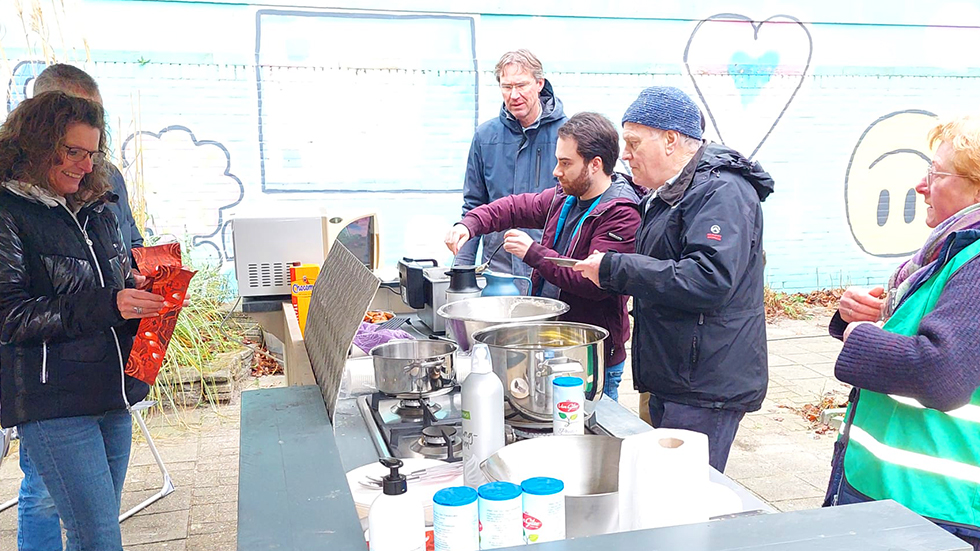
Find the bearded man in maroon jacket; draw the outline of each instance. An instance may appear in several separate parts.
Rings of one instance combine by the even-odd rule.
[[[626,355],[625,345],[630,331],[625,296],[603,291],[571,268],[559,266],[545,258],[560,257],[582,260],[595,251],[629,253],[634,252],[634,240],[640,221],[638,189],[622,175],[612,171],[619,154],[619,137],[614,124],[598,113],[582,112],[572,117],[559,129],[556,152],[557,162],[553,172],[559,184],[542,192],[507,196],[469,211],[446,235],[445,244],[455,254],[470,238],[492,232],[506,231],[503,248],[531,267],[532,295],[560,299],[571,307],[562,320],[588,323],[605,328],[609,333],[606,343],[604,394],[616,400]],[[543,228],[542,241],[536,242],[525,232],[513,228]]]

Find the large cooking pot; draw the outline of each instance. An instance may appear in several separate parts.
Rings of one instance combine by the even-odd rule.
[[[567,312],[569,307],[566,303],[550,298],[522,296],[487,296],[466,299],[446,304],[439,308],[438,314],[446,320],[447,336],[458,344],[463,352],[469,351],[474,343],[473,336],[476,332],[496,325],[517,322],[524,322],[552,320]]]
[[[591,435],[564,435],[535,438],[517,442],[500,449],[481,464],[481,469],[491,481],[505,481],[519,484],[528,478],[546,476],[563,480],[565,487],[566,537],[570,538],[618,532],[618,483],[621,440],[614,437]]]
[[[478,331],[473,336],[474,342],[486,344],[489,348],[494,371],[502,381],[509,404],[526,418],[538,422],[552,422],[552,382],[557,376],[580,376],[585,382],[585,418],[591,417],[597,403],[601,398],[604,380],[604,340],[609,332],[600,327],[583,323],[546,321],[502,324]]]
[[[458,346],[450,342],[437,340],[393,340],[375,347],[370,351],[373,361],[376,386],[383,393],[400,398],[416,398],[421,395],[427,396],[448,392],[455,386],[455,370],[453,362],[453,355]]]

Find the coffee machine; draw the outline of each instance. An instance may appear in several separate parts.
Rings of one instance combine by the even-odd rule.
[[[472,296],[479,296],[481,283],[485,282],[481,275],[474,278],[475,287],[469,284],[464,291],[462,287],[457,291],[451,288],[450,272],[455,275],[458,287],[464,279],[468,282],[466,271],[472,272],[469,276],[475,276],[475,266],[466,267],[456,266],[451,268],[440,267],[435,259],[413,259],[405,257],[398,261],[400,295],[403,303],[417,310],[420,320],[434,333],[441,334],[445,332],[445,320],[436,313],[447,301],[447,295],[451,295],[455,301]]]
[[[437,313],[438,308],[446,303],[446,291],[449,287],[450,277],[445,273],[447,268],[438,266],[438,262],[434,259],[420,259],[402,258],[398,263],[400,294],[403,303],[417,310],[420,319],[427,327],[435,333],[445,333],[445,322]]]

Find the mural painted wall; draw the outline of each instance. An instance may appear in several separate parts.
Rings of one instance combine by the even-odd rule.
[[[915,250],[926,237],[924,204],[913,190],[932,158],[925,133],[942,117],[975,110],[980,83],[980,8],[971,3],[936,1],[927,13],[884,0],[824,3],[747,1],[658,4],[541,1],[532,5],[508,0],[459,2],[374,0],[315,10],[276,0],[264,3],[230,2],[88,0],[64,3],[73,32],[47,36],[60,60],[78,63],[99,81],[110,118],[117,163],[129,174],[141,162],[146,188],[149,232],[190,235],[198,255],[231,265],[234,256],[229,222],[236,216],[376,212],[381,215],[383,256],[390,266],[401,256],[450,258],[440,239],[459,215],[466,155],[475,125],[497,115],[502,100],[491,70],[502,52],[526,46],[538,55],[567,113],[596,110],[616,121],[643,87],[665,83],[683,88],[703,107],[710,137],[760,161],[776,180],[776,192],[765,204],[766,279],[776,289],[799,290],[883,281],[900,258]],[[0,82],[6,82],[6,112],[31,93],[31,80],[44,66],[38,33],[25,33],[9,2],[0,4]]]

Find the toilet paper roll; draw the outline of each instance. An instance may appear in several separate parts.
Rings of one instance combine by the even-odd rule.
[[[708,451],[707,435],[691,431],[676,429],[655,429],[645,433],[625,438],[622,443],[619,476],[619,507],[620,531],[643,529],[708,521],[708,509],[705,504],[706,488],[709,482]]]

